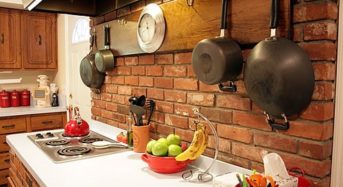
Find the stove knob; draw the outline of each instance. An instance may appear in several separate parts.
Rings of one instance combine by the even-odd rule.
[[[46,135],[49,137],[54,137],[54,136],[51,132],[47,132]]]
[[[37,133],[36,136],[37,139],[43,139],[44,137],[41,133]]]

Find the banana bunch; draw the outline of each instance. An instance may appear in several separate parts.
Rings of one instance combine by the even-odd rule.
[[[193,139],[189,147],[183,152],[176,157],[175,156],[176,161],[194,160],[198,158],[205,150],[207,146],[208,142],[208,136],[205,130],[205,125],[201,124],[198,124],[198,130],[196,130],[194,134]]]

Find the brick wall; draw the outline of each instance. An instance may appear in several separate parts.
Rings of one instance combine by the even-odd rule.
[[[231,163],[247,168],[261,170],[263,169],[261,157],[259,153],[263,150],[280,153],[288,168],[295,166],[303,168],[307,173],[306,177],[312,181],[314,186],[329,186],[330,180],[334,108],[334,101],[333,103],[335,84],[337,25],[338,7],[336,1],[324,0],[298,0],[294,8],[294,40],[308,52],[312,61],[316,80],[313,100],[308,108],[295,121],[291,121],[289,130],[285,132],[272,132],[269,126],[265,123],[265,118],[260,109],[250,100],[245,91],[243,80],[238,80],[238,93],[221,93],[216,86],[210,86],[197,81],[191,67],[191,51],[160,53],[145,55],[119,57],[116,61],[117,66],[112,72],[108,72],[101,94],[92,94],[92,118],[125,129],[128,112],[128,98],[133,95],[144,95],[157,101],[157,109],[153,117],[153,123],[152,136],[156,138],[170,133],[174,131],[181,136],[183,140],[190,142],[194,133],[188,127],[196,117],[192,114],[192,107],[198,107],[202,113],[215,123],[220,138],[219,145],[219,159]],[[91,20],[93,25],[112,20],[118,17],[140,9],[147,3],[153,1],[140,1],[133,5]],[[214,140],[211,135],[206,155],[213,155]],[[245,58],[249,52],[247,48],[244,52]],[[161,4],[161,0],[152,0]]]

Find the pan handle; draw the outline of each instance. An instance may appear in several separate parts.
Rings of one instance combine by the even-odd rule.
[[[266,115],[266,119],[269,125],[271,126],[272,130],[288,130],[290,126],[289,127],[289,122],[285,114],[281,114],[281,115],[284,119],[284,123],[282,124],[283,123],[278,123],[274,120],[276,119],[271,118],[269,114],[265,112],[263,113]]]
[[[271,0],[271,11],[270,26],[271,29],[276,29],[278,25],[279,9],[279,0]]]
[[[231,82],[230,80],[229,85],[223,85],[221,82],[218,86],[221,91],[228,92],[235,92],[237,91],[237,87],[232,80]]]
[[[104,36],[105,34],[104,39],[104,43],[105,49],[109,49],[110,47],[110,28],[108,24],[107,23],[104,27]]]

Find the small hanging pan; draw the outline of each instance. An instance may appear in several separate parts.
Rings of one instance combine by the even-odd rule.
[[[231,82],[231,86],[227,87],[223,86],[221,83],[228,81],[234,81],[241,72],[242,70],[243,61],[242,52],[239,45],[233,40],[226,37],[227,29],[227,14],[228,0],[222,0],[221,24],[220,37],[208,39],[205,39],[199,42],[195,47],[192,54],[192,65],[195,73],[198,79],[206,84],[212,85],[216,84],[220,84],[219,87],[221,90],[228,91],[236,91],[236,86]]]
[[[83,82],[86,86],[91,88],[93,92],[99,93],[102,85],[105,79],[105,74],[101,72],[99,72],[95,66],[94,61],[95,57],[94,50],[96,50],[96,37],[94,32],[93,31],[91,38],[91,44],[90,49],[91,49],[88,55],[82,59],[81,63],[80,64],[80,75]]]
[[[110,48],[110,28],[108,24],[104,26],[104,49],[97,51],[95,55],[95,63],[97,70],[104,73],[107,71],[111,71],[114,67],[114,56]]]
[[[270,37],[258,43],[249,54],[245,67],[244,76],[245,87],[249,96],[261,109],[265,111],[269,125],[274,129],[283,130],[287,130],[289,127],[287,116],[298,114],[308,106],[311,101],[314,88],[314,74],[310,59],[304,50],[295,43],[287,39],[278,37],[276,35],[276,30],[278,22],[278,0],[272,0],[271,11],[271,19],[270,23],[271,33]],[[276,123],[272,116],[284,119],[284,123]]]

